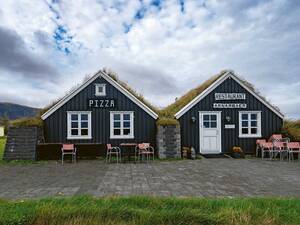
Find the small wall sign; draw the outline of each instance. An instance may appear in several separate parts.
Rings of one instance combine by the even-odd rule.
[[[246,98],[246,94],[244,93],[215,93],[215,100],[245,100]]]
[[[225,124],[225,129],[235,129],[235,124]]]
[[[115,108],[116,106],[116,100],[114,99],[88,99],[88,106],[91,108]]]
[[[214,103],[213,106],[213,108],[244,108],[242,109],[247,108],[247,104],[241,103]]]

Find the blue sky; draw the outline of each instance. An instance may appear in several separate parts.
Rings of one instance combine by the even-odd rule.
[[[220,0],[129,0],[79,0],[75,1],[53,0],[34,1],[30,0],[16,1],[0,1],[0,101],[14,102],[38,107],[42,107],[62,96],[72,87],[81,82],[83,78],[106,66],[117,72],[122,80],[126,81],[135,89],[157,106],[165,106],[184,93],[224,69],[231,69],[256,86],[263,96],[276,105],[290,118],[299,118],[300,94],[300,2],[296,0],[230,0],[226,1]]]

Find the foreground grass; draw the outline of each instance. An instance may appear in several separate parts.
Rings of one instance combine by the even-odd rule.
[[[98,199],[85,196],[80,197],[60,198],[52,198],[40,200],[20,201],[0,201],[0,225],[14,224],[23,225],[44,225],[48,224],[61,225],[88,225],[93,224],[133,225],[148,224],[150,225],[187,224],[191,225],[196,224],[222,224],[241,225],[255,224],[259,225],[300,224],[300,200],[292,199],[204,199],[162,198],[140,197],[118,197]]]

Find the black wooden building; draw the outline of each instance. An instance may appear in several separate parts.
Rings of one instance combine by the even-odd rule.
[[[251,86],[245,81],[240,78],[231,71],[227,71],[222,74],[196,97],[174,115],[179,120],[181,128],[181,134],[182,146],[194,147],[197,152],[203,154],[210,154],[229,153],[234,146],[239,146],[247,153],[253,153],[255,150],[255,145],[256,139],[267,138],[274,133],[280,132],[283,122],[283,114],[276,108],[255,92]]]
[[[111,143],[115,145],[125,142],[133,143],[148,142],[155,145],[156,125],[155,123],[158,116],[153,110],[140,100],[124,85],[103,71],[100,71],[75,90],[63,98],[46,112],[42,116],[45,126],[45,143],[89,143],[102,144]]]

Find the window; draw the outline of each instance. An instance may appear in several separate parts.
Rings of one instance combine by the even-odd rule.
[[[95,84],[95,95],[98,96],[106,96],[106,84]]]
[[[111,112],[110,115],[110,138],[114,139],[119,138],[134,138],[134,135],[133,112]]]
[[[67,118],[68,134],[67,139],[91,139],[91,112],[68,112],[67,114]]]
[[[206,128],[217,128],[217,115],[215,114],[204,114],[203,117],[203,127]]]
[[[239,112],[239,137],[261,137],[261,112]]]

